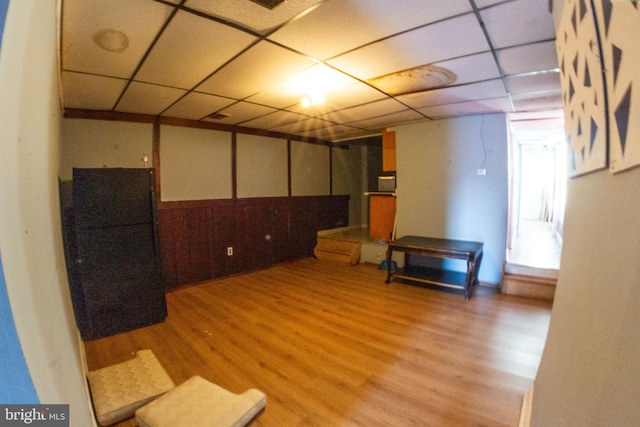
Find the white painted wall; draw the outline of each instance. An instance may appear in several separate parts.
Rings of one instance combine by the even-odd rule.
[[[98,120],[72,119],[64,119],[62,127],[62,158],[61,162],[60,179],[64,181],[72,181],[72,168],[97,168],[108,167],[131,168],[153,167],[152,149],[153,143],[153,125],[145,123],[121,122]],[[148,159],[146,167],[142,159],[145,155]]]
[[[160,126],[160,153],[161,201],[168,201],[220,199],[230,199],[232,195],[232,162],[231,133],[202,129],[172,126]]]
[[[640,304],[640,218],[637,212],[640,205],[640,169],[636,169],[611,176],[607,170],[569,180],[562,258],[547,340],[536,379],[531,426],[637,426],[640,419]],[[635,142],[640,144],[640,135],[634,135]]]
[[[547,339],[536,380],[533,400],[531,425],[536,427],[611,426],[621,427],[638,425],[640,417],[640,319],[640,218],[637,212],[640,205],[640,168],[613,175],[606,170],[568,180],[562,260]],[[554,0],[554,16],[561,13],[563,0]],[[627,144],[640,144],[640,135],[630,135]]]
[[[231,132],[164,125],[160,127],[161,201],[228,199],[232,197],[232,181]],[[83,119],[62,119],[62,149],[60,178],[64,181],[72,180],[72,167],[143,167],[142,156],[148,156],[148,167],[153,167],[152,149],[153,141],[153,124]],[[285,197],[289,194],[287,140],[237,133],[237,194],[238,198],[261,197]],[[291,184],[293,196],[329,195],[330,161],[330,150],[327,146],[291,141]],[[362,197],[363,190],[361,180],[362,165],[360,147],[349,150],[335,149],[337,164],[333,173],[335,194],[352,194]],[[355,223],[360,224],[361,209],[359,200],[352,205]],[[358,186],[358,191],[346,190],[351,184]]]
[[[484,242],[484,256],[479,275],[479,281],[496,285],[500,282],[502,268],[506,255],[508,200],[507,120],[505,114],[490,114],[443,120],[428,121],[396,127],[397,191],[397,225],[396,236],[413,235]],[[466,268],[466,264],[460,266],[450,262],[448,267],[453,269]],[[486,177],[477,174],[478,168],[486,168]]]
[[[288,152],[286,139],[279,139],[243,134],[237,134],[237,194],[238,198],[262,197],[288,197]]]
[[[56,1],[14,0],[9,6],[0,59],[0,190],[0,248],[7,289],[17,332],[31,377],[41,403],[70,404],[70,426],[95,426],[90,408],[81,358],[82,354],[68,290],[62,243],[58,191],[61,122],[56,55]]]
[[[321,196],[330,194],[330,150],[327,146],[310,144],[296,141],[291,141],[291,188],[292,196]]]

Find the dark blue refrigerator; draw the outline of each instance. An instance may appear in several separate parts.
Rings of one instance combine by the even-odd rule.
[[[82,169],[75,168],[73,172],[72,194],[73,248],[67,255],[69,265],[71,294],[78,327],[84,340],[96,339],[129,331],[161,322],[167,317],[165,294],[161,275],[157,232],[153,169],[117,168]]]

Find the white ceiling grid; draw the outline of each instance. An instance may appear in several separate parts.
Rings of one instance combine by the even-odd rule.
[[[493,112],[533,112],[562,108],[552,17],[547,0],[288,0],[270,10],[248,0],[63,0],[61,35],[62,96],[65,109],[110,111],[197,120],[276,132],[333,142],[380,133],[382,128],[420,120]],[[409,77],[413,68],[431,65],[442,67],[454,73],[455,80],[443,87],[422,88],[412,93],[392,95],[375,86],[374,78],[401,72]],[[337,89],[325,88],[325,103],[305,108],[300,103],[303,94],[291,90],[290,80],[301,74],[313,75],[313,87],[320,90],[330,79],[339,81]]]

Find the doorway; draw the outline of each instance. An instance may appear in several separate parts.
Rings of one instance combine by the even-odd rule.
[[[566,196],[566,150],[563,111],[554,111],[534,116],[522,114],[510,116],[511,141],[510,146],[510,193],[509,224],[507,248],[507,264],[550,270],[559,270],[564,224],[564,212]]]

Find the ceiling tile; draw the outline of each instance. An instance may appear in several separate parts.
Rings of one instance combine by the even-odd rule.
[[[136,80],[155,83],[179,88],[190,89],[199,83],[214,71],[258,39],[246,33],[205,18],[200,17],[183,11],[178,11],[159,39],[137,74]]]
[[[350,126],[358,127],[366,129],[381,129],[385,127],[392,126],[399,124],[426,119],[424,116],[417,112],[412,110],[404,110],[392,114],[346,123]]]
[[[514,97],[508,98],[488,43],[469,0],[288,0],[270,11],[248,0],[62,0],[61,67],[62,96],[65,108],[113,110],[126,112],[177,117],[261,129],[272,129],[325,139],[359,137],[378,132],[381,128],[432,117],[512,110],[511,99],[521,112],[562,107],[555,75],[547,72],[557,69],[553,27],[547,0],[476,0]],[[424,67],[433,65],[455,73],[456,81],[446,87],[391,98],[367,81],[383,76],[394,81],[401,75],[411,91],[419,85],[407,78],[426,79]],[[122,53],[100,49],[92,39],[98,30],[120,30],[130,41]],[[304,109],[300,99],[323,89],[324,103]],[[101,39],[107,48],[117,48],[118,34],[106,32]],[[310,87],[296,91],[290,83],[306,79]],[[229,114],[207,119],[212,113]]]
[[[191,92],[179,100],[165,111],[163,112],[163,116],[175,117],[195,120],[199,120],[235,102],[233,99],[215,96],[207,94],[195,92]]]
[[[270,130],[277,132],[280,132],[292,134],[299,134],[299,133],[317,129],[321,129],[331,125],[331,123],[315,118],[308,118],[306,119],[298,120],[292,123],[272,128]]]
[[[272,34],[269,38],[320,60],[325,60],[368,43],[411,29],[472,10],[467,0],[396,0],[392,2],[381,0],[326,0],[310,12]]]
[[[499,50],[497,53],[499,61],[506,75],[524,73],[535,71],[542,71],[558,69],[558,62],[555,41],[549,41],[508,48]]]
[[[486,80],[500,78],[500,72],[493,56],[490,52],[486,52],[477,54],[440,62],[433,64],[449,70],[456,74],[457,78],[454,83],[457,85]]]
[[[297,54],[268,42],[260,42],[241,55],[235,60],[217,72],[197,88],[198,91],[241,99],[277,85],[290,79],[297,74],[317,64],[307,57]]]
[[[540,92],[533,94],[522,94],[513,96],[513,101],[517,111],[532,111],[550,109],[557,109],[559,105],[562,105],[562,97],[561,90],[554,91]]]
[[[446,20],[375,43],[328,61],[332,65],[360,79],[365,80],[427,64],[472,54],[488,51],[489,47],[485,37],[477,20],[473,14],[468,14],[462,16]]]
[[[534,113],[524,112],[518,112],[510,113],[509,116],[511,122],[523,120],[527,120],[529,121],[537,119],[564,119],[564,113],[562,109],[555,109],[553,110],[546,110]]]
[[[479,99],[504,97],[508,95],[501,79],[496,79],[487,81],[464,85],[444,88],[418,93],[399,96],[398,100],[416,109],[430,106],[460,102],[467,100],[475,100]]]
[[[538,74],[508,77],[507,79],[508,85],[512,94],[522,94],[536,92],[542,92],[552,90],[560,90],[561,86],[559,72],[550,72],[548,73]]]
[[[335,140],[343,138],[352,137],[359,135],[362,135],[370,132],[360,129],[349,126],[343,125],[333,125],[331,126],[325,127],[318,129],[311,130],[300,132],[300,136],[311,137],[326,140]]]
[[[130,112],[143,114],[158,115],[186,93],[186,91],[178,89],[138,82],[132,82],[116,106],[115,110],[123,112]]]
[[[504,97],[491,99],[484,99],[432,106],[418,109],[419,111],[427,116],[435,119],[447,117],[486,113],[493,113],[507,111],[511,111],[511,105],[508,97]]]
[[[211,121],[213,122],[237,125],[250,120],[258,118],[277,111],[272,108],[256,104],[245,102],[239,102],[221,110],[220,113],[230,115],[227,117],[213,120],[207,119],[207,121]]]
[[[321,118],[338,123],[345,123],[386,115],[404,110],[408,107],[393,99],[386,99],[382,100],[354,107],[332,112],[321,116]]]
[[[247,101],[279,109],[283,109],[300,102],[300,97],[298,94],[287,92],[285,88],[280,86],[277,86],[264,91],[250,97],[246,99]]]
[[[475,0],[477,7],[481,9],[495,4],[504,2],[506,0]]]
[[[77,71],[124,78],[130,78],[153,40],[173,9],[163,4],[146,0],[65,0],[63,9],[62,48],[62,66],[64,70]],[[123,51],[109,51],[98,46],[94,39],[102,37],[108,48]],[[123,34],[126,38],[118,41]]]
[[[284,111],[276,111],[274,113],[264,116],[242,123],[242,126],[263,129],[270,129],[275,127],[293,123],[297,121],[306,119],[307,117],[295,113]]]
[[[111,110],[115,104],[126,85],[127,81],[120,79],[97,76],[89,74],[66,72],[62,72],[62,96],[65,107],[70,108],[76,108],[96,110]]]
[[[552,14],[549,12],[549,0],[515,0],[481,10],[481,15],[493,44],[496,49],[544,40],[550,40],[555,38],[555,33]]]
[[[265,35],[308,9],[314,5],[321,2],[321,0],[307,0],[285,1],[272,10],[268,10],[261,6],[249,0],[188,0],[185,4],[185,6],[225,20],[242,26],[260,34]]]

